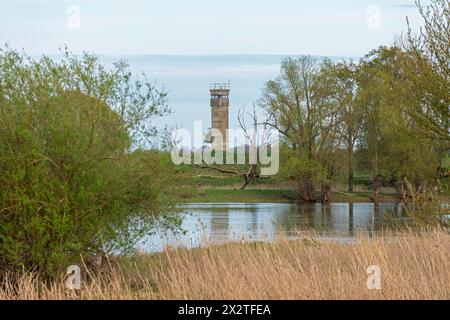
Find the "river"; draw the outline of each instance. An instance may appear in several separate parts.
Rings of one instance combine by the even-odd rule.
[[[232,241],[271,241],[280,236],[291,238],[297,237],[300,230],[312,230],[320,237],[342,241],[351,241],[357,233],[378,233],[387,231],[388,226],[396,225],[408,221],[402,214],[402,208],[400,204],[392,203],[335,203],[323,205],[319,203],[313,204],[283,203],[190,203],[182,206],[183,212],[182,228],[185,232],[176,234],[171,231],[159,229],[142,240],[138,246],[141,251],[148,252],[162,251],[166,246],[183,247],[191,248],[209,244],[225,243]]]

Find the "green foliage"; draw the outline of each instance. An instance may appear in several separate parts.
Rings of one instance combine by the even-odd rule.
[[[337,135],[335,130],[336,120],[329,83],[323,73],[324,69],[328,68],[331,63],[327,60],[319,61],[307,55],[296,59],[290,58],[284,60],[281,67],[280,74],[276,79],[267,82],[263,90],[259,103],[265,110],[268,116],[268,125],[278,130],[283,136],[284,142],[293,150],[285,158],[280,159],[281,170],[287,172],[287,176],[296,180],[296,187],[299,194],[305,201],[313,201],[316,184],[321,179],[317,179],[318,172],[326,171],[329,179],[333,173],[335,144]]]
[[[348,192],[353,192],[354,174],[354,153],[357,143],[361,141],[362,124],[364,117],[364,106],[358,98],[358,77],[359,67],[352,62],[341,62],[339,63],[327,63],[322,70],[322,77],[327,84],[330,101],[333,103],[333,111],[332,116],[337,119],[336,125],[333,129],[334,135],[333,143],[336,145],[341,145],[345,146],[348,187]],[[335,151],[333,156],[328,155],[327,159],[334,159],[333,168],[339,167],[339,152]]]
[[[382,47],[367,55],[361,62],[361,71],[359,75],[359,100],[367,105],[367,111],[364,121],[364,146],[368,151],[372,160],[374,175],[380,174],[391,177],[395,182],[405,177],[412,178],[433,179],[436,175],[441,157],[439,145],[435,140],[430,140],[428,136],[422,135],[421,124],[409,111],[415,108],[421,108],[422,104],[421,96],[426,96],[425,91],[418,87],[411,86],[409,73],[405,70],[407,64],[413,54],[394,47],[390,48]]]
[[[405,179],[403,187],[403,207],[405,214],[413,218],[416,224],[427,227],[430,226],[434,227],[438,226],[449,229],[450,225],[450,218],[449,220],[450,209],[448,199],[442,193],[444,192],[436,192],[436,190],[423,188],[417,189],[406,179]]]
[[[381,47],[372,51],[356,64],[349,62],[332,63],[326,60],[320,62],[310,57],[283,60],[279,77],[266,83],[259,103],[266,110],[269,125],[279,131],[294,153],[281,161],[281,170],[287,172],[290,178],[303,180],[302,193],[309,194],[318,180],[311,171],[326,172],[326,178],[337,180],[347,167],[348,190],[353,191],[353,172],[358,160],[360,169],[391,184],[401,182],[404,177],[416,181],[435,183],[439,176],[446,174],[444,161],[449,149],[450,87],[448,71],[449,37],[449,5],[447,1],[434,0],[428,9],[419,6],[420,12],[425,21],[425,29],[417,40],[410,35],[405,46]]]
[[[450,149],[450,62],[450,3],[446,0],[432,0],[429,5],[424,6],[418,1],[416,2],[421,16],[425,25],[416,36],[409,28],[407,36],[400,45],[407,53],[401,64],[406,80],[407,86],[402,87],[407,90],[400,91],[405,100],[404,110],[418,123],[417,132],[438,144],[442,150]]]
[[[281,149],[281,157],[280,162],[284,164],[281,168],[280,173],[280,177],[293,180],[296,192],[302,199],[308,202],[315,201],[315,185],[324,183],[326,180],[326,170],[318,161],[310,160],[306,154],[294,149],[290,148],[285,145],[283,145]]]
[[[143,233],[148,232],[162,213],[175,213],[173,199],[174,184],[168,155],[155,151],[145,151],[138,148],[156,134],[149,119],[166,113],[165,92],[160,92],[147,82],[133,81],[124,63],[118,63],[109,71],[99,64],[95,56],[74,57],[66,52],[63,59],[58,62],[46,57],[36,61],[7,48],[0,53],[0,267],[9,270],[27,269],[39,271],[45,276],[53,276],[68,265],[103,252],[126,252]],[[167,215],[160,219],[170,224],[178,221]]]
[[[258,103],[266,110],[268,117],[268,124],[279,131],[290,145],[305,152],[308,158],[312,159],[324,149],[328,147],[328,134],[333,125],[331,115],[333,111],[329,99],[327,84],[321,76],[320,70],[328,65],[329,61],[321,61],[309,56],[304,56],[296,59],[289,58],[282,61],[280,74],[276,79],[268,81],[263,89],[263,94]]]

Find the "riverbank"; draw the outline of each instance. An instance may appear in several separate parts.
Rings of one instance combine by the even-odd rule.
[[[0,299],[450,299],[450,235],[442,230],[419,234],[407,231],[400,234],[381,237],[358,236],[355,243],[349,244],[314,240],[312,235],[304,234],[303,240],[287,242],[283,238],[272,244],[259,243],[218,245],[193,250],[179,249],[170,249],[158,254],[139,254],[129,258],[107,263],[103,270],[90,281],[82,281],[81,290],[75,292],[66,289],[64,280],[56,281],[48,287],[34,275],[26,273],[13,277],[4,277],[0,285]]]
[[[181,181],[181,184],[186,186],[189,191],[179,200],[182,202],[230,202],[279,203],[302,202],[295,193],[293,181],[286,179],[280,179],[275,176],[261,178],[249,184],[246,189],[241,190],[243,181],[241,177],[211,170],[207,170],[192,166],[184,166],[185,176]],[[330,202],[339,203],[370,203],[372,194],[371,178],[368,173],[362,172],[356,172],[354,179],[354,192],[350,193],[346,192],[348,188],[346,181],[334,181],[333,184]],[[377,200],[379,202],[388,202],[393,203],[399,201],[399,197],[394,187],[390,186],[383,186]],[[321,198],[319,190],[316,191],[316,200]]]
[[[193,202],[244,202],[265,203],[269,202],[276,203],[301,202],[296,196],[294,190],[284,189],[247,189],[243,190],[235,189],[200,189],[192,195],[183,198],[182,201],[186,203]],[[343,192],[332,192],[331,197],[331,202],[338,203],[367,203],[374,202],[370,199],[371,193],[369,192],[356,192],[351,194]],[[398,196],[393,193],[380,193],[377,202],[398,202],[399,200]],[[316,198],[320,198],[319,193]]]

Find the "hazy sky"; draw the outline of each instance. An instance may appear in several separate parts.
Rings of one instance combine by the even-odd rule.
[[[0,0],[0,43],[8,43],[15,48],[24,48],[29,54],[56,53],[59,47],[67,44],[72,51],[79,52],[86,50],[101,54],[226,54],[245,53],[268,54],[312,54],[332,56],[359,56],[380,45],[392,43],[394,36],[406,30],[405,16],[409,16],[413,26],[421,24],[413,0],[313,0],[230,0],[224,1],[202,0],[127,0]]]

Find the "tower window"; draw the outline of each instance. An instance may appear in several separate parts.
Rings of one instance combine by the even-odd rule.
[[[226,99],[229,97],[225,95],[212,95],[211,98],[215,100],[222,99]]]

